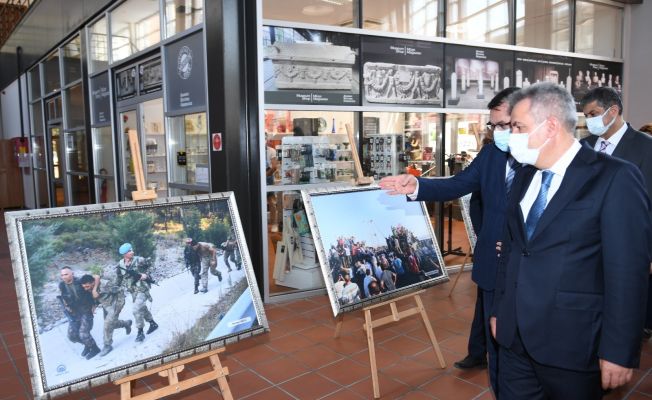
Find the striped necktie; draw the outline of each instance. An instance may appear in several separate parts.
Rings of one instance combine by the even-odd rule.
[[[511,193],[511,188],[516,172],[520,167],[520,165],[513,157],[509,156],[508,161],[509,165],[509,169],[507,172],[505,179],[505,184],[507,197],[509,197],[510,191]]]
[[[530,210],[526,219],[526,231],[528,240],[530,240],[533,234],[537,224],[546,206],[548,190],[553,176],[553,173],[549,171],[542,171],[542,177],[540,190]]]
[[[598,151],[602,153],[605,153],[607,148],[610,144],[610,142],[604,140],[600,143],[600,147]]]

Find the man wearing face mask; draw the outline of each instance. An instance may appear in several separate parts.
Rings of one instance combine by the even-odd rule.
[[[403,175],[387,177],[380,180],[379,185],[390,194],[406,194],[411,200],[424,201],[447,201],[455,199],[472,192],[480,192],[482,209],[480,223],[476,224],[477,242],[474,252],[474,265],[471,279],[479,285],[474,319],[468,345],[468,356],[454,364],[457,368],[464,369],[487,366],[486,354],[489,354],[489,373],[492,387],[497,394],[496,376],[497,372],[495,345],[489,333],[488,324],[489,311],[492,304],[498,258],[495,249],[495,244],[501,237],[503,231],[508,193],[514,174],[519,166],[508,154],[509,128],[510,121],[507,98],[519,88],[507,88],[500,92],[489,102],[490,118],[487,127],[493,134],[494,144],[485,145],[468,167],[452,177],[443,179],[416,178],[410,175]]]
[[[652,199],[652,137],[634,129],[625,122],[622,116],[623,108],[620,96],[612,87],[599,87],[588,92],[582,99],[580,104],[586,117],[587,128],[592,135],[580,141],[586,143],[595,150],[626,160],[636,165],[642,173],[645,180],[648,196]],[[648,339],[652,334],[652,291],[648,294],[647,313],[644,336]],[[649,286],[652,286],[652,275],[648,275]],[[652,264],[649,272],[652,274]],[[649,248],[652,249],[652,242]]]
[[[496,282],[496,294],[490,320],[492,333],[499,344],[499,383],[501,399],[600,399],[603,389],[619,387],[631,380],[633,370],[639,363],[650,256],[648,245],[652,234],[652,224],[649,218],[650,204],[640,171],[633,164],[594,151],[580,144],[573,136],[577,121],[574,100],[565,89],[551,83],[539,83],[515,93],[510,99],[512,133],[509,142],[511,156],[524,165],[516,175],[507,207],[507,222]]]

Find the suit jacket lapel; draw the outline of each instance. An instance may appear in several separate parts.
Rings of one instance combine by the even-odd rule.
[[[595,145],[598,139],[598,136],[594,135],[591,134],[591,135],[585,138],[584,141],[589,145],[591,149],[595,149]]]
[[[621,139],[617,146],[613,151],[612,156],[628,160],[635,163],[631,156],[636,157],[640,151],[636,151],[632,154],[629,154],[633,146],[633,142],[632,141],[635,137],[631,131],[631,127],[628,126],[628,128]]]
[[[540,218],[530,240],[532,240],[551,223],[552,223],[559,213],[565,208],[567,204],[575,199],[577,194],[584,186],[597,172],[590,164],[597,159],[597,153],[583,147],[577,154],[567,169],[564,176],[560,187],[548,204]]]
[[[517,217],[516,227],[518,234],[519,242],[524,243],[527,241],[526,236],[526,232],[524,222],[524,217],[520,205],[521,201],[525,195],[532,179],[537,170],[536,168],[527,165],[523,165],[516,174],[508,202],[508,210],[513,210]]]

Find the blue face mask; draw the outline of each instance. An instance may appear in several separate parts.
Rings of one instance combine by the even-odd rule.
[[[504,130],[494,130],[493,135],[494,143],[501,151],[506,152],[509,150],[509,140],[511,132],[511,129]]]

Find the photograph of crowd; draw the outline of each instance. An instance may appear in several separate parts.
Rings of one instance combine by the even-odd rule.
[[[407,202],[404,197],[393,197],[376,188],[337,190],[329,193],[303,191],[304,199],[331,303],[335,315],[345,311],[349,311],[366,302],[375,300],[380,296],[387,296],[430,285],[447,280],[445,268],[427,213],[420,202]],[[352,205],[365,205],[360,207]]]
[[[267,325],[246,246],[243,240],[233,195],[215,199],[206,196],[195,201],[170,201],[164,204],[138,208],[126,206],[99,212],[90,212],[71,207],[66,212],[25,216],[24,212],[8,213],[9,234],[20,232],[18,256],[21,265],[14,265],[14,274],[22,285],[17,285],[18,299],[27,299],[31,318],[23,319],[23,328],[28,343],[36,348],[36,356],[29,361],[36,393],[43,393],[139,364],[249,332],[262,333]]]

